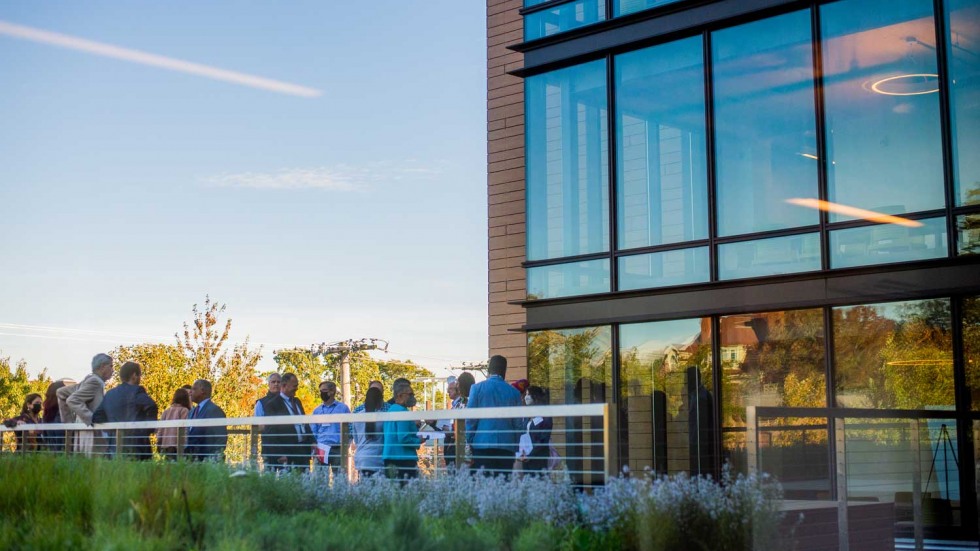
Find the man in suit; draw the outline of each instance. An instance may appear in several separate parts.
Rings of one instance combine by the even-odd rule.
[[[313,441],[311,428],[306,423],[290,424],[265,425],[262,441],[263,456],[273,459],[267,466],[276,471],[295,469],[304,470],[310,468],[311,448]],[[264,405],[265,417],[306,415],[302,404],[295,396],[298,386],[298,379],[294,373],[282,374],[279,398],[267,401]]]
[[[140,385],[141,377],[141,365],[136,362],[130,361],[124,363],[118,371],[122,384],[106,392],[103,400],[93,415],[93,423],[119,422],[156,421],[158,414],[158,406]],[[149,438],[152,429],[134,429],[123,432],[121,442],[116,440],[115,433],[109,437],[110,453],[118,456],[143,460],[152,459],[152,451]]]
[[[222,461],[227,443],[227,425],[200,427],[193,426],[188,429],[185,453],[194,460],[203,461],[207,460]],[[212,392],[212,384],[209,380],[199,379],[193,383],[190,395],[192,401],[197,404],[188,415],[188,420],[217,419],[225,419],[226,415],[222,409],[211,400]]]
[[[57,391],[57,395],[64,423],[71,423],[80,422],[91,426],[93,422],[93,416],[103,400],[105,383],[113,376],[114,372],[112,358],[106,354],[100,353],[93,357],[91,365],[93,370],[77,385],[63,387]],[[101,434],[94,431],[80,431],[75,435],[74,444],[74,451],[89,456],[102,453],[103,444]]]

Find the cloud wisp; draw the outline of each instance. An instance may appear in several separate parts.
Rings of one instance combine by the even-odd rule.
[[[16,38],[87,53],[155,67],[288,95],[311,98],[323,95],[320,90],[304,86],[228,70],[99,42],[36,28],[0,21],[0,34]]]
[[[302,168],[286,168],[271,172],[254,172],[230,173],[201,178],[206,185],[217,187],[272,190],[288,190],[315,189],[340,192],[363,191],[375,185],[391,182],[422,179],[442,173],[442,163],[437,163],[433,166],[423,166],[414,160],[401,163],[385,161],[359,167],[343,164],[330,167]]]

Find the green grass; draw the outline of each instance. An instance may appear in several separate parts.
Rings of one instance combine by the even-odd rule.
[[[326,512],[308,489],[292,478],[277,479],[252,473],[234,478],[225,466],[187,463],[147,463],[38,456],[0,457],[0,549],[182,550],[187,549],[246,550],[282,549],[430,550],[510,549],[528,550],[609,548],[607,537],[582,529],[557,528],[532,520],[519,529],[490,522],[469,522],[461,518],[424,518],[411,506],[350,514],[336,511]]]

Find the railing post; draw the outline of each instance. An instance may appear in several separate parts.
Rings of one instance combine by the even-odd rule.
[[[180,426],[177,431],[177,441],[176,458],[178,461],[183,459],[184,452],[184,448],[186,445],[186,427]]]
[[[913,485],[912,500],[915,547],[916,551],[922,551],[924,547],[923,520],[922,501],[922,488],[920,456],[920,444],[919,423],[918,419],[910,419],[912,454],[913,452],[912,471]]]
[[[758,422],[756,406],[746,406],[746,439],[747,459],[748,469],[750,474],[758,474],[760,470],[759,467],[759,450],[758,427]],[[696,435],[689,435],[690,439],[696,437]]]
[[[603,451],[605,467],[604,469],[606,482],[617,475],[617,470],[612,460],[613,455],[612,444],[612,425],[610,417],[609,404],[604,402],[603,407]]]
[[[835,446],[836,450],[835,463],[837,490],[839,551],[849,551],[848,508],[847,504],[848,494],[847,487],[845,421],[843,417],[835,417],[834,421],[835,425]]]
[[[123,454],[122,450],[124,449],[123,443],[124,431],[123,429],[118,429],[118,427],[115,431],[115,437],[114,458],[122,458]]]
[[[258,463],[259,459],[258,450],[258,446],[259,426],[254,424],[249,426],[249,458],[253,468],[258,469]]]
[[[349,450],[350,442],[348,428],[348,423],[339,422],[340,434],[340,461],[344,476],[351,480],[351,473],[352,469],[349,468]]]
[[[65,430],[64,452],[66,456],[71,454],[71,451],[74,446],[74,439],[75,431],[69,430]]]
[[[457,470],[461,469],[463,467],[465,460],[466,441],[465,434],[465,419],[459,418],[461,419],[455,419],[453,428],[455,443],[455,466]]]

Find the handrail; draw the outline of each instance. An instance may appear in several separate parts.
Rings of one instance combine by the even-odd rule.
[[[464,409],[428,410],[397,412],[347,413],[292,416],[272,416],[206,419],[102,423],[91,425],[80,423],[22,424],[13,428],[0,426],[0,433],[33,430],[85,430],[146,429],[192,427],[210,427],[244,425],[265,425],[325,424],[438,419],[457,420],[510,418],[557,417],[596,417],[605,415],[607,404],[574,404],[570,405],[527,406]]]

